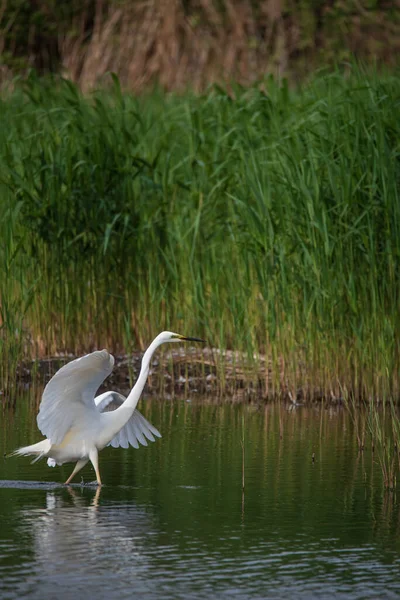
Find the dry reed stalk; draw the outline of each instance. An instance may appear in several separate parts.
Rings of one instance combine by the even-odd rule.
[[[244,0],[223,0],[217,3],[212,0],[86,0],[73,0],[62,9],[55,3],[40,2],[19,4],[0,0],[0,51],[2,80],[31,66],[44,72],[48,70],[59,71],[86,90],[96,87],[110,70],[118,75],[124,88],[140,90],[156,82],[167,90],[191,88],[201,90],[210,84],[234,81],[247,85],[264,78],[269,72],[277,76],[303,76],[316,66],[357,57],[396,65],[400,41],[400,23],[397,0],[390,0],[383,6],[371,7],[367,0],[344,3],[339,0],[325,0],[317,5],[309,0],[299,3],[292,0],[261,0],[255,4]]]
[[[69,35],[59,39],[59,44],[64,74],[78,83],[84,91],[91,89],[110,71],[118,73],[123,87],[141,89],[156,81],[165,89],[183,89],[189,85],[198,90],[213,82],[235,80],[247,85],[267,72],[281,73],[287,66],[286,40],[282,19],[282,4],[280,0],[261,2],[257,16],[249,3],[242,1],[226,0],[223,17],[210,0],[199,0],[198,4],[193,4],[188,15],[181,0],[151,0],[115,6],[106,4],[101,0],[96,3],[93,31],[89,40],[84,40],[87,14],[83,11],[80,22],[75,23],[75,31],[79,32],[74,39]]]

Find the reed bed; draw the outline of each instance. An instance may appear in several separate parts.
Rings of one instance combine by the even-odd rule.
[[[204,365],[211,363],[221,392],[238,387],[233,373],[244,373],[239,382],[265,396],[286,394],[293,398],[316,396],[399,399],[400,163],[400,79],[394,75],[377,74],[353,68],[350,76],[321,73],[305,86],[294,91],[270,78],[248,89],[233,84],[228,90],[213,86],[205,94],[166,94],[156,89],[139,97],[123,93],[115,76],[112,88],[84,96],[68,80],[35,78],[16,83],[0,99],[0,270],[1,292],[0,376],[4,386],[13,381],[20,360],[64,353],[80,354],[102,346],[121,354],[144,348],[156,333],[165,328],[207,338],[210,347],[219,349],[196,361],[193,368],[207,375]]]

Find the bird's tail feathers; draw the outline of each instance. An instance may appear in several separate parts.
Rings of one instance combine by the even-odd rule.
[[[39,460],[48,453],[51,447],[51,443],[50,440],[46,439],[32,445],[19,448],[7,455],[6,456],[7,458],[13,456],[23,456],[34,455],[35,457],[32,462],[32,464]]]

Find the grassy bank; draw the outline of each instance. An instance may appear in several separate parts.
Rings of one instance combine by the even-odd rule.
[[[371,397],[399,397],[399,341],[400,209],[399,198],[400,80],[394,76],[357,73],[345,79],[340,73],[317,77],[303,90],[292,91],[269,80],[259,89],[211,90],[203,95],[165,95],[157,91],[139,98],[122,94],[115,80],[113,91],[84,97],[68,82],[30,80],[2,98],[0,110],[0,189],[1,373],[2,381],[13,380],[15,364],[24,356],[45,356],[61,350],[78,353],[105,346],[118,353],[144,347],[157,332],[165,328],[206,337],[214,348],[243,351],[229,368],[247,368],[248,378],[265,392],[317,393]],[[260,354],[266,354],[271,365],[260,381],[257,376]],[[220,385],[224,386],[224,358],[215,353]]]

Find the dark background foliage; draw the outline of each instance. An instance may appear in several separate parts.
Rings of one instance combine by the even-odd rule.
[[[232,80],[245,84],[251,83],[269,73],[288,76],[292,80],[302,78],[317,67],[354,58],[391,66],[395,65],[400,49],[400,8],[398,0],[252,0],[150,0],[146,3],[134,0],[2,0],[0,7],[0,62],[3,79],[33,68],[40,72],[58,72],[77,82],[84,89],[92,88],[109,70],[117,73],[123,86],[139,89],[156,82],[168,89],[184,88],[188,85],[200,90],[210,82]]]

